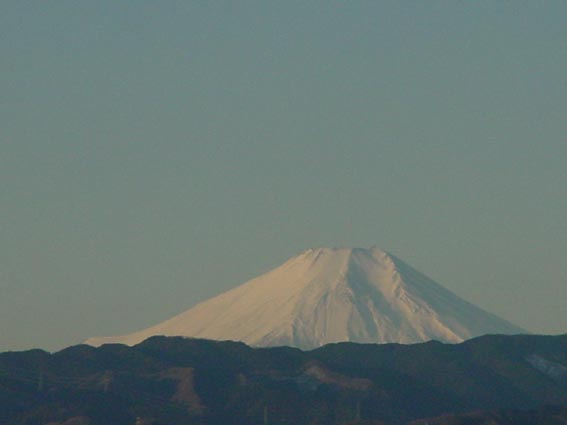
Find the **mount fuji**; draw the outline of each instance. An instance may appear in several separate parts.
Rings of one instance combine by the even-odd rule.
[[[454,343],[485,334],[518,334],[526,331],[460,298],[395,256],[377,248],[320,248],[308,250],[290,259],[280,266],[235,288],[203,302],[170,319],[144,330],[123,336],[90,338],[85,343],[96,346],[108,343],[123,343],[131,346],[155,335],[195,337],[208,339],[242,341],[253,346],[291,346],[303,349],[311,349],[330,343],[347,341],[363,343],[413,343],[431,340]]]

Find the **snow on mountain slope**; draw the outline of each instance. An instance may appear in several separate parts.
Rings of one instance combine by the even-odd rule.
[[[461,299],[396,257],[379,249],[318,248],[308,250],[269,272],[235,288],[203,302],[172,318],[147,329],[124,336],[92,338],[85,343],[96,346],[106,343],[122,343],[133,345],[155,335],[198,337],[217,340],[238,340],[254,346],[271,346],[284,345],[310,349],[329,343],[344,341],[375,343],[412,343],[434,340],[453,343],[484,334],[504,334],[525,333],[522,329]]]

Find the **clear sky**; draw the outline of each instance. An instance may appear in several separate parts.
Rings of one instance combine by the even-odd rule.
[[[0,8],[0,351],[40,347],[53,351],[91,336],[127,333],[152,325],[276,266],[310,246],[378,246],[388,250],[464,298],[533,332],[564,333],[567,327],[567,4],[562,1],[200,1],[2,1]]]

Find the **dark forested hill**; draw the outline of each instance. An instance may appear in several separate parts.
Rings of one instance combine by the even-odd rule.
[[[178,338],[153,337],[136,346],[106,345],[98,348],[82,345],[71,347],[53,354],[38,350],[0,354],[0,424],[5,425],[88,425],[274,424],[485,424],[567,424],[567,336],[484,336],[456,345],[433,342],[411,345],[390,344],[380,345],[344,343],[333,344],[308,352],[285,347],[254,349],[240,343]]]

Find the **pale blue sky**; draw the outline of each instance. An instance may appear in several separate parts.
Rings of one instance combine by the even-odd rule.
[[[319,246],[379,246],[394,253],[460,296],[535,332],[567,332],[567,2],[561,1],[189,1],[60,1],[1,1],[0,7],[0,350],[35,348],[57,349],[92,336],[126,333],[149,326],[271,268],[307,248]]]

